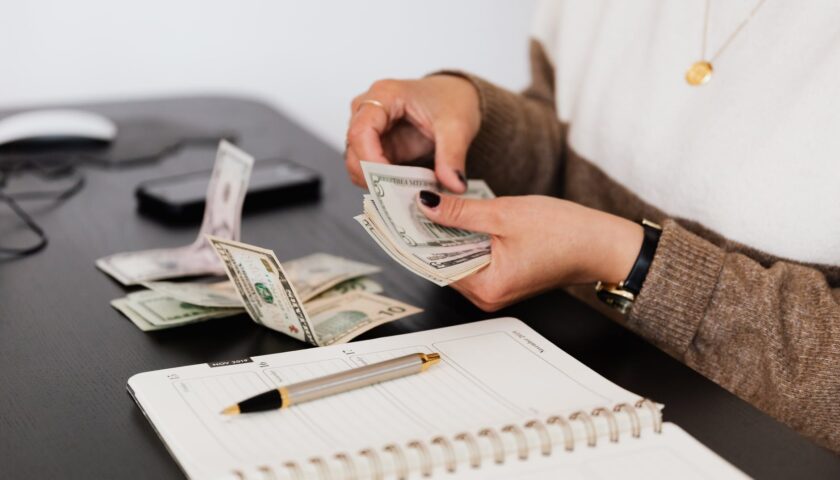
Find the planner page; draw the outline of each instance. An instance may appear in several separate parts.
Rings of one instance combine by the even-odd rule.
[[[444,434],[533,417],[636,401],[639,397],[606,380],[552,344],[518,319],[503,318],[353,343],[261,356],[236,361],[197,365],[137,374],[130,379],[127,387],[177,461],[190,478],[206,478],[238,473],[243,466],[268,465],[344,452],[352,455],[362,449],[412,438],[425,439]],[[220,415],[223,408],[258,393],[280,386],[415,352],[440,352],[443,361],[421,373],[275,411],[231,416]]]

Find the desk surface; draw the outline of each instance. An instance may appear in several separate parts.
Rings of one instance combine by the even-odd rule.
[[[234,359],[307,347],[302,343],[252,323],[245,315],[154,333],[143,333],[109,306],[109,300],[123,296],[126,290],[94,267],[94,259],[114,252],[183,245],[193,241],[197,227],[171,229],[137,214],[133,190],[140,181],[211,167],[214,148],[204,147],[201,153],[189,148],[160,162],[113,169],[84,168],[87,184],[83,191],[58,207],[40,206],[34,213],[52,239],[47,249],[29,258],[0,262],[0,464],[5,478],[179,478],[181,472],[125,390],[125,382],[134,373],[215,360]],[[391,335],[509,314],[522,319],[560,347],[620,386],[667,405],[663,415],[750,475],[762,478],[840,478],[840,458],[814,445],[787,428],[564,293],[552,292],[492,315],[481,312],[451,290],[439,288],[396,265],[367,236],[351,218],[361,211],[361,191],[347,181],[340,154],[271,108],[255,102],[228,98],[188,98],[88,106],[116,119],[159,118],[217,130],[239,132],[240,144],[258,159],[281,155],[320,171],[324,178],[322,201],[247,215],[242,223],[244,241],[274,249],[282,260],[322,251],[381,265],[384,270],[378,277],[388,295],[424,308],[426,312],[372,330],[362,338]],[[8,211],[0,207],[0,239],[19,226]]]

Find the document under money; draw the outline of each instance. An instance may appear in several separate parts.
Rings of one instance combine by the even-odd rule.
[[[490,239],[486,234],[439,225],[426,218],[416,205],[416,196],[421,189],[442,193],[433,171],[425,168],[361,162],[362,169],[370,194],[363,197],[363,214],[354,218],[386,253],[406,268],[440,286],[445,286],[478,271],[490,262]],[[468,180],[467,191],[461,196],[473,199],[485,199],[494,198],[494,194],[483,180]]]
[[[119,253],[98,259],[96,263],[97,267],[124,285],[134,285],[146,281],[188,276],[205,275],[222,275],[224,269],[217,256],[206,240],[206,235],[232,240],[239,240],[242,206],[247,189],[254,160],[251,156],[227,141],[221,140],[207,192],[203,221],[196,240],[192,244],[182,247]]]
[[[372,293],[357,291],[312,301],[304,305],[286,270],[277,259],[273,251],[239,242],[208,236],[208,240],[221,259],[226,272],[250,317],[257,323],[311,344],[321,346],[345,342],[378,325],[423,311],[416,307]],[[301,282],[306,289],[313,285],[312,291],[322,290],[315,285]],[[322,274],[324,278],[331,279],[332,275]]]

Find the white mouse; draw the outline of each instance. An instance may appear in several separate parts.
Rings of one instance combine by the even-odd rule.
[[[115,123],[103,115],[83,110],[58,109],[54,110],[42,110],[30,111],[11,115],[0,119],[0,148],[4,145],[19,142],[31,142],[65,140],[97,141],[105,143],[109,143],[116,138],[117,128]]]

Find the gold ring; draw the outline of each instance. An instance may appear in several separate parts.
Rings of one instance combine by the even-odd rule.
[[[372,99],[369,99],[361,101],[356,111],[356,112],[360,111],[363,106],[367,104],[375,106],[381,108],[386,114],[387,115],[388,114],[388,110],[386,106],[384,104],[377,100]]]

